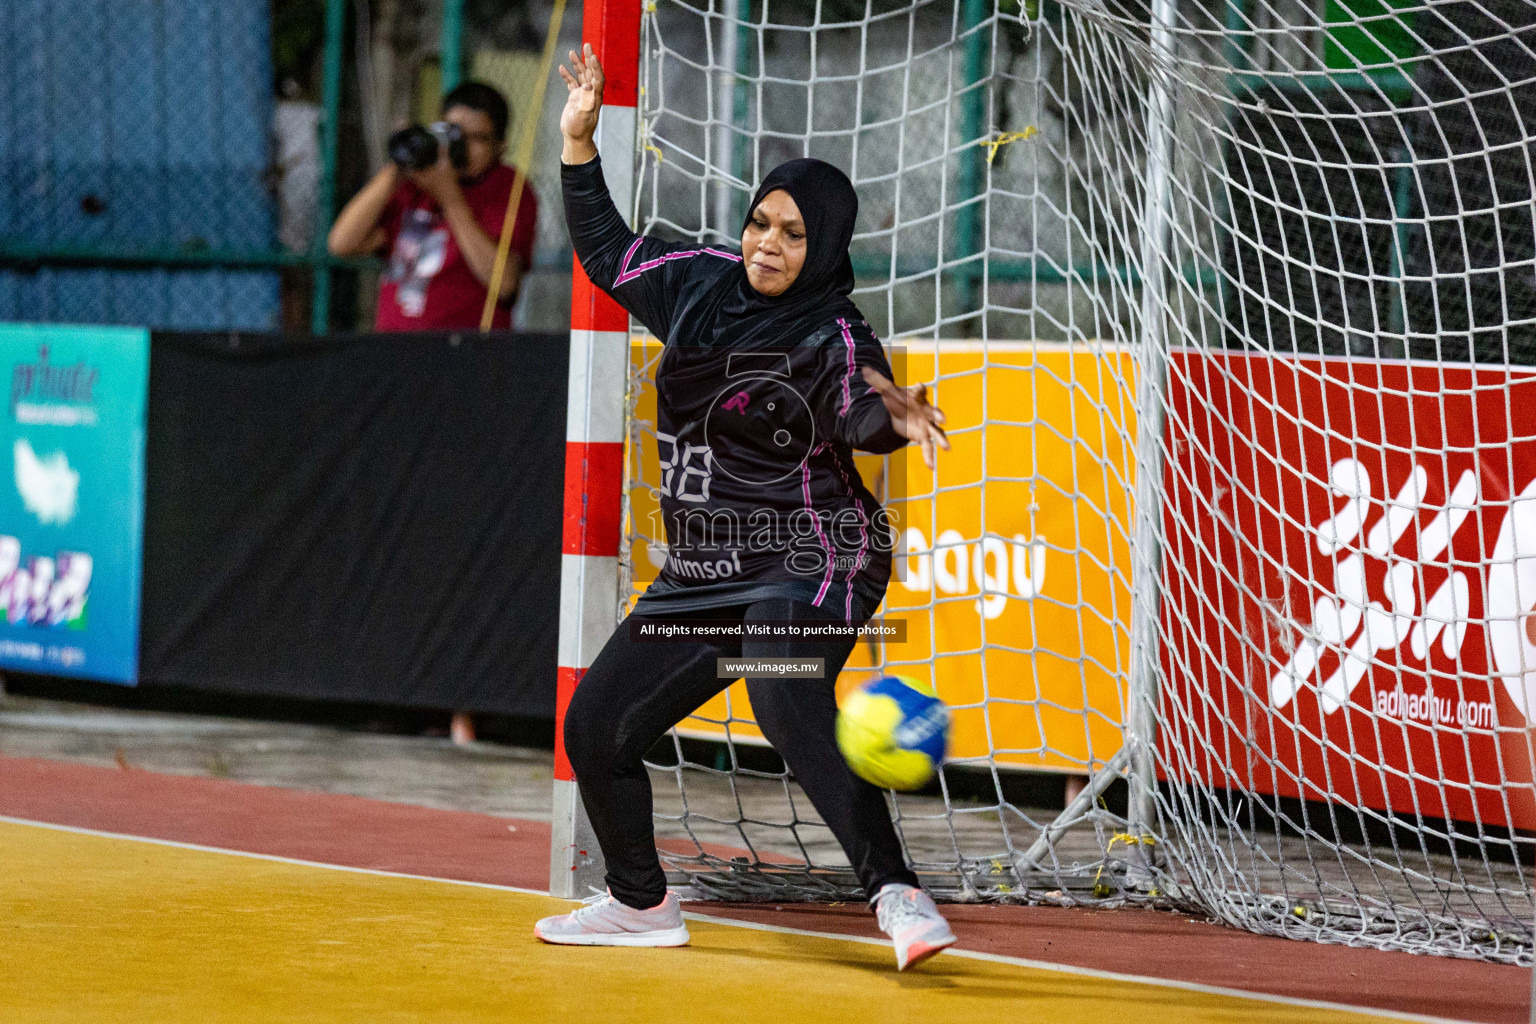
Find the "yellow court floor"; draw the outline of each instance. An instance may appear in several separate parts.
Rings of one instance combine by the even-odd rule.
[[[813,1021],[940,1022],[1314,1022],[1381,1021],[1382,1016],[1085,976],[948,954],[898,975],[889,948],[845,939],[741,927],[718,921],[692,920],[693,946],[674,950],[551,947],[532,939],[534,919],[570,906],[566,902],[515,890],[352,870],[15,823],[0,823],[0,1016],[4,1024],[220,1024],[536,1022],[636,1022],[806,1024]]]

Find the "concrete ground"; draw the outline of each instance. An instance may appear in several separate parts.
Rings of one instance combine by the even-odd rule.
[[[336,726],[109,707],[0,692],[0,756],[26,757],[228,780],[304,791],[361,797],[446,811],[470,812],[546,823],[551,815],[552,751],[483,741],[458,747],[445,737],[391,734]],[[774,774],[725,774],[705,765],[686,763],[683,769],[653,769],[658,841],[675,882],[691,871],[700,846],[725,859],[750,853],[765,863],[811,863],[843,882],[847,859],[796,783]],[[963,863],[974,885],[1003,892],[1012,884],[1010,852],[1025,849],[1058,812],[1056,807],[1021,808],[997,802],[957,799],[950,809],[941,797],[901,796],[897,805],[899,829],[910,857],[936,892],[964,896],[953,865]],[[1421,903],[1422,878],[1459,878],[1450,858],[1426,853],[1417,861],[1385,861],[1380,850],[1369,858],[1347,857],[1318,840],[1280,839],[1265,862],[1276,892],[1287,882],[1334,893],[1375,892],[1411,908]],[[1079,890],[1099,877],[1111,836],[1102,823],[1065,832],[1054,848],[1059,874],[1042,874],[1028,886],[1034,900],[1057,902],[1057,889]],[[1525,898],[1517,864],[1484,863],[1487,887],[1512,906]],[[735,899],[757,891],[757,876],[737,880],[713,870],[706,876],[711,894]],[[1454,908],[1473,920],[1490,911],[1474,902]],[[1498,898],[1479,897],[1503,914]]]
[[[551,803],[552,752],[488,743],[456,746],[446,738],[384,734],[319,725],[113,708],[6,694],[0,697],[0,755],[46,758],[100,766],[128,767],[169,774],[211,777],[264,785],[366,797],[445,810],[461,810],[548,821]]]
[[[1179,1021],[1378,1019],[1518,1024],[1529,1019],[1530,970],[1451,958],[1415,956],[1253,935],[1163,911],[958,904],[944,908],[959,938],[948,953],[898,975],[863,901],[808,904],[689,903],[692,950],[577,950],[541,946],[531,935],[531,918],[570,906],[544,897],[551,827],[543,822],[193,776],[0,755],[0,860],[10,868],[0,907],[10,941],[0,944],[0,1020],[28,1024],[75,1020],[373,1021],[382,1018],[463,1022],[504,1020],[509,1009],[531,1019],[635,1020],[640,1006],[669,1020],[767,1019],[972,1021],[1003,1016],[1108,1024],[1135,1010]],[[1007,965],[1014,971],[972,976],[976,963]],[[546,1005],[564,992],[567,1006]]]
[[[104,707],[6,693],[0,696],[0,755],[47,758],[99,766],[115,766],[378,799],[421,806],[548,821],[551,803],[552,753],[548,750],[484,742],[456,745],[444,737],[379,733],[322,725]],[[702,842],[799,860],[806,853],[819,865],[846,865],[839,848],[797,785],[781,778],[740,776],[733,780],[697,765],[683,771],[653,770],[659,839],[687,840],[692,834]],[[901,797],[901,809],[909,846],[951,846],[943,798]],[[955,829],[968,856],[988,856],[1004,850],[998,813],[982,807],[955,816]],[[1047,821],[1056,812],[1042,808],[1029,816]]]

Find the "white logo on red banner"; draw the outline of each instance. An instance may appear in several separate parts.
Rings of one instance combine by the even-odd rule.
[[[1526,729],[1536,707],[1536,421],[1519,413],[1536,406],[1536,373],[1521,368],[1183,351],[1170,366],[1161,644],[1169,698],[1183,705],[1189,726],[1167,733],[1164,745],[1183,747],[1180,770],[1211,784],[1410,813],[1536,828],[1536,794]]]

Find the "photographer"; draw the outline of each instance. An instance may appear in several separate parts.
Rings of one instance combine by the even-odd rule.
[[[501,161],[509,119],[508,104],[497,90],[480,82],[465,82],[443,98],[443,120],[429,127],[413,126],[396,133],[390,140],[390,162],[341,210],[328,236],[328,249],[335,256],[357,256],[388,251],[389,264],[380,284],[375,326],[380,332],[478,328],[516,171]],[[507,328],[522,276],[530,266],[538,206],[530,183],[525,180],[492,326]]]

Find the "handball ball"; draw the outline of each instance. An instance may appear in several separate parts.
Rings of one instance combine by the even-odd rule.
[[[838,712],[836,732],[839,748],[855,774],[879,787],[906,791],[919,789],[928,783],[941,764],[948,745],[949,711],[930,686],[909,677],[889,676],[863,684],[847,696]]]

